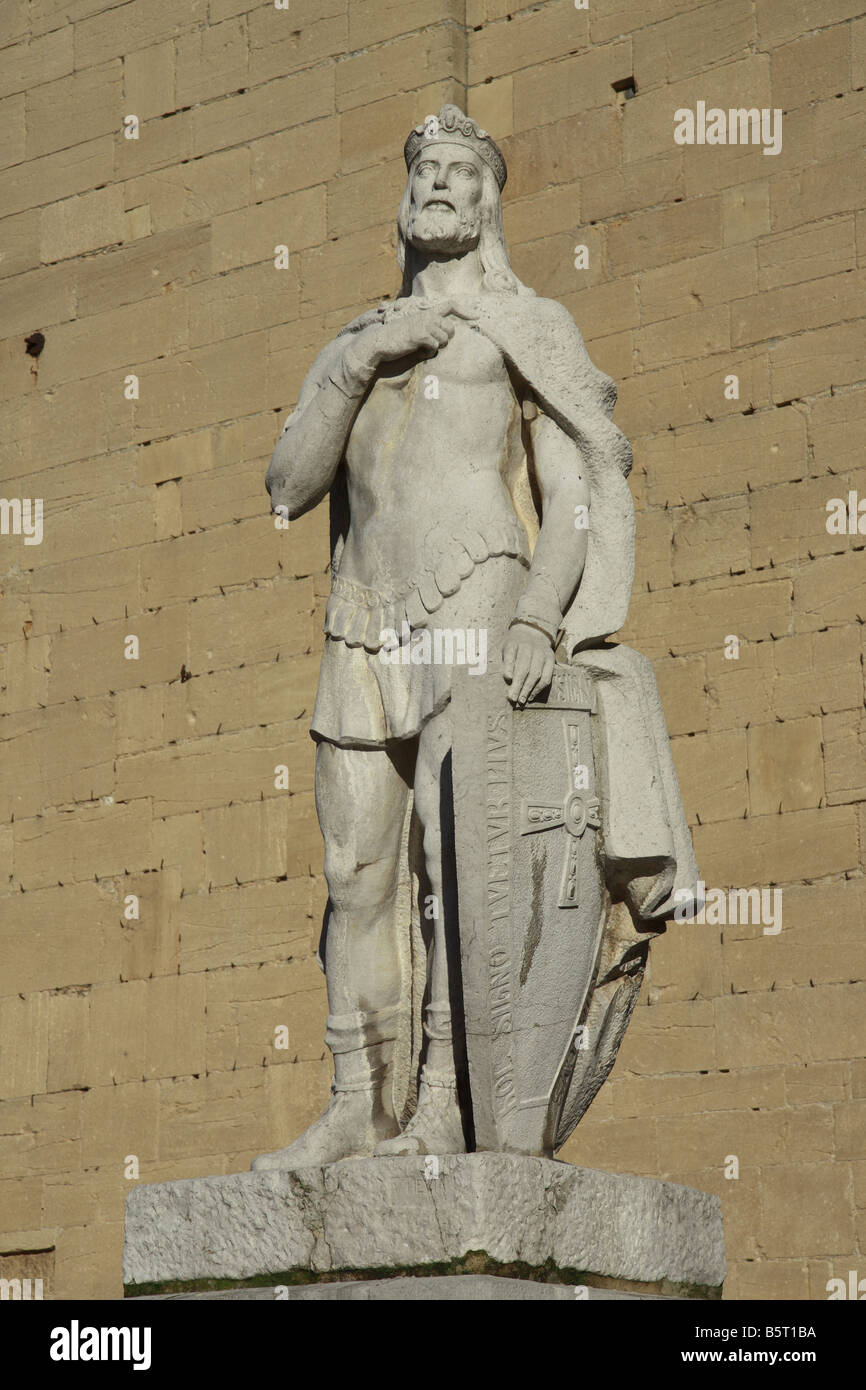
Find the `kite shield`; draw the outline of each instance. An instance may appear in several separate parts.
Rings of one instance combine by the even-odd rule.
[[[453,783],[463,997],[476,1149],[552,1156],[559,1117],[583,1039],[580,1023],[594,977],[607,901],[595,843],[600,821],[592,743],[595,694],[586,672],[558,664],[546,699],[516,711],[507,700],[507,687],[498,669],[475,677],[461,670],[453,688]]]

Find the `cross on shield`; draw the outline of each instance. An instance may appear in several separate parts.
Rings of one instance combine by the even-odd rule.
[[[571,769],[571,789],[559,804],[531,802],[524,798],[521,802],[518,828],[521,836],[564,827],[567,833],[558,905],[561,909],[579,906],[579,841],[588,827],[595,829],[600,828],[599,801],[596,796],[585,796],[576,788],[589,777],[587,765],[580,762],[580,728],[577,720],[563,715],[562,723],[567,759]]]

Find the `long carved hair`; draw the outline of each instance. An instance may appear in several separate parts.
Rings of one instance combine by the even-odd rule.
[[[510,265],[505,239],[500,192],[495,176],[485,163],[482,169],[482,191],[480,205],[480,234],[478,249],[485,289],[495,292],[530,295],[535,293],[520,281]],[[419,268],[419,254],[408,241],[408,228],[411,204],[411,173],[406,184],[397,219],[398,237],[397,258],[403,277],[400,298],[410,295],[414,275]]]

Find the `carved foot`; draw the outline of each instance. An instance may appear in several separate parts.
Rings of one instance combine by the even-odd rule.
[[[261,1155],[252,1160],[252,1171],[275,1170],[291,1170],[308,1166],[321,1166],[346,1158],[371,1156],[379,1142],[399,1133],[399,1127],[395,1119],[380,1108],[378,1097],[372,1098],[369,1089],[336,1093],[322,1116],[291,1144],[283,1149]]]
[[[456,1086],[452,1081],[429,1081],[424,1077],[421,1085],[417,1109],[402,1133],[377,1144],[374,1152],[376,1156],[402,1156],[426,1154],[466,1153],[466,1146]]]

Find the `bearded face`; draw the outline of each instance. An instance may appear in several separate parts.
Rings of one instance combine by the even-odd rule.
[[[472,151],[458,144],[443,143],[430,144],[421,152],[412,168],[410,194],[411,199],[407,233],[409,243],[417,250],[436,253],[454,254],[471,249],[478,244],[481,229],[482,163]]]

